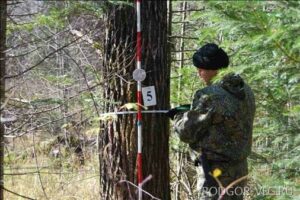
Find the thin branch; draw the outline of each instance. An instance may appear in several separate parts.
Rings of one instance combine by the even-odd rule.
[[[181,10],[173,10],[172,13],[176,13],[187,12],[195,12],[204,11],[205,9],[206,8],[202,8],[200,9],[195,9]]]
[[[14,2],[12,3],[8,3],[5,5],[9,6],[16,5],[24,3],[25,2]]]
[[[24,74],[33,69],[42,63],[47,59],[56,53],[71,45],[75,43],[82,38],[76,38],[76,39],[67,44],[64,45],[52,52],[47,55],[41,60],[34,65],[26,69],[20,73],[18,74],[12,75],[8,75],[4,76],[5,79],[9,79],[18,77]]]
[[[36,169],[36,167],[34,166],[27,167],[23,166],[21,167],[10,167],[11,170],[19,170],[32,169]],[[53,167],[50,165],[46,165],[48,166],[40,166],[40,170],[42,167],[43,169],[47,169]],[[23,150],[20,152],[25,152]],[[17,153],[19,152],[14,152]]]
[[[22,54],[14,55],[7,55],[6,58],[9,58],[7,59],[12,58],[23,57],[28,55],[40,49],[42,47],[36,47],[36,48],[30,51],[26,52]]]
[[[68,174],[78,174],[78,172],[48,172],[35,171],[31,172],[17,173],[4,173],[5,176],[17,176],[30,175],[34,175],[38,173],[43,174],[55,175]],[[99,176],[99,173],[86,173],[85,171],[85,174],[94,175]],[[86,170],[89,171],[94,171],[92,170]],[[82,170],[81,172],[83,172]]]
[[[11,134],[10,132],[5,134],[5,136],[3,137],[9,138],[13,138],[20,137],[39,128],[55,122],[62,120],[62,119],[70,117],[74,115],[78,114],[78,113],[83,111],[83,109],[80,110],[64,117],[51,121],[45,123],[32,128],[30,130],[26,130],[26,131],[18,135],[9,135]]]
[[[40,170],[38,161],[35,147],[35,133],[32,134],[33,148],[33,152],[35,160],[36,168],[40,184],[41,184],[41,187],[45,197],[47,200],[49,199],[46,193],[44,185],[42,181],[41,174],[40,175]]]
[[[170,60],[173,62],[181,62],[182,60]],[[187,61],[191,59],[182,59],[184,60],[182,61]]]
[[[248,175],[246,175],[235,180],[225,187],[223,185],[219,179],[217,179],[219,178],[212,175],[214,174],[210,173],[208,174],[214,178],[214,179],[218,184],[218,185],[221,189],[221,193],[218,199],[218,200],[222,200],[225,195],[230,188],[231,188],[238,183],[239,183],[248,178]]]
[[[197,50],[191,49],[187,50],[180,50],[170,51],[174,53],[187,52],[191,52],[189,51],[195,52]]]
[[[25,120],[26,121],[14,129],[7,133],[4,134],[6,135],[10,135],[15,132],[16,132],[24,126],[31,120],[33,116],[31,116]]]
[[[191,23],[188,21],[172,21],[173,24],[184,23]]]
[[[33,39],[30,38],[34,37],[36,38],[37,36],[38,35],[30,34],[29,34],[28,38],[23,37],[20,35],[18,35],[23,42],[24,43],[17,44],[14,46],[9,47],[11,48],[6,49],[6,52],[8,52],[12,50],[16,49],[29,44],[34,43],[45,41],[47,43],[48,43],[50,39],[51,40],[53,36],[52,35],[47,37],[42,38],[40,37],[37,39]],[[67,29],[56,33],[57,35],[62,33],[70,31]],[[25,39],[30,39],[29,41]]]
[[[84,71],[80,65],[78,64],[74,58],[70,56],[70,55],[67,51],[63,50],[75,64],[78,68],[84,79],[87,87],[94,106],[98,116],[100,116],[100,112],[97,106],[96,99],[95,101],[94,94],[92,92],[92,91],[88,82],[87,77]]]
[[[227,186],[225,187],[227,188],[222,189],[222,191],[220,197],[219,196],[218,200],[222,200],[222,199],[228,190],[238,183],[248,178],[247,174],[246,176],[241,177],[238,179],[234,181]],[[216,178],[215,180],[217,180]]]
[[[24,84],[28,79],[26,79],[24,78],[23,80],[18,82],[18,83],[13,84],[10,88],[5,89],[5,94],[8,93],[9,93],[9,91],[14,89],[15,88],[19,87],[19,86]]]
[[[0,110],[1,111],[5,108],[8,102],[11,98],[13,95],[15,91],[14,89],[8,96],[5,100],[3,104],[1,105]]]
[[[177,35],[173,35],[175,36],[169,36],[169,38],[179,38],[186,39],[197,40],[200,38],[194,37],[189,37]]]
[[[125,180],[121,180],[117,183],[125,183],[130,185],[140,190],[144,193],[151,197],[153,199],[158,200],[162,200],[160,199],[155,197],[148,192],[144,190],[138,186],[129,181]]]
[[[55,110],[61,107],[63,105],[58,105],[58,106],[43,110],[36,112],[27,113],[21,114],[22,116],[31,115],[36,115],[48,112]]]
[[[78,37],[82,37],[83,40],[92,45],[92,46],[96,44],[95,41],[94,41],[86,35],[87,36],[83,36],[83,33],[77,30],[73,29],[70,28],[70,30],[71,34],[76,36]],[[102,56],[102,52],[99,50],[101,49],[95,48],[96,53],[101,56]]]
[[[33,200],[37,200],[32,198],[31,198],[17,193],[5,188],[5,187],[2,186],[2,189],[6,191],[19,197],[21,197],[25,199]]]
[[[10,14],[7,16],[18,17],[23,17],[35,15],[39,14],[39,12],[37,12],[35,13],[21,14]]]

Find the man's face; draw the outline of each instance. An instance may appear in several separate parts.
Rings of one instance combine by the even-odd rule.
[[[198,73],[200,77],[205,83],[206,85],[210,84],[211,79],[217,74],[217,70],[211,70],[198,68]]]

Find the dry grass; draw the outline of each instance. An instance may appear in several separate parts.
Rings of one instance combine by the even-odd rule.
[[[66,200],[80,200],[84,199],[88,200],[95,199],[99,199],[99,193],[98,189],[99,179],[98,173],[93,170],[81,169],[83,170],[66,170],[58,171],[47,169],[40,171],[42,172],[40,175],[43,186],[45,189],[46,197],[42,189],[38,174],[32,174],[16,176],[5,176],[5,188],[6,188],[22,195],[30,197],[34,199],[47,199]],[[18,199],[24,199],[13,194],[6,192],[5,195],[5,199],[13,200]],[[5,170],[5,173],[21,173],[28,170]]]
[[[35,146],[28,138],[15,142],[14,143],[14,149],[9,142],[5,158],[5,176],[4,180],[6,189],[10,190],[17,193],[34,199],[69,200],[90,200],[99,199],[99,163],[96,151],[85,152],[85,164],[81,166],[77,155],[71,152],[63,154],[56,158],[50,155],[51,148],[46,148],[46,150],[41,146],[41,142],[36,142]],[[22,200],[25,199],[9,192],[5,192],[5,199],[10,200]],[[38,163],[39,169],[38,171],[36,163]],[[34,156],[34,152],[36,152],[37,157]]]

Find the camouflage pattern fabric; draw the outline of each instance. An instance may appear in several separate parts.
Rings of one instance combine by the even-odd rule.
[[[199,90],[195,93],[191,109],[190,111],[176,115],[175,118],[175,130],[181,140],[182,141],[189,144],[192,149],[205,156],[205,160],[202,161],[203,166],[208,166],[203,171],[210,171],[216,168],[222,169],[222,175],[218,178],[225,187],[235,180],[243,176],[247,175],[248,171],[247,166],[247,158],[251,152],[253,123],[255,110],[255,103],[254,96],[250,88],[239,75],[230,74],[223,77],[221,82],[211,85]],[[214,187],[218,187],[217,183],[212,179],[208,178],[206,173],[206,179],[204,186],[209,188]],[[231,199],[243,199],[243,197],[238,195],[225,196],[224,200]],[[245,181],[236,186],[244,187]],[[207,199],[218,199],[216,195]]]

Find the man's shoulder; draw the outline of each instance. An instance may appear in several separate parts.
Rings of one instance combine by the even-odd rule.
[[[219,86],[214,84],[214,85],[207,86],[203,88],[196,91],[194,97],[196,98],[200,98],[204,96],[209,96],[222,95],[226,95],[226,93],[223,88],[222,88]]]
[[[213,84],[213,85],[208,86],[204,88],[200,89],[195,92],[194,99],[200,99],[213,101],[217,101],[229,98],[230,99],[234,100],[229,94],[229,93],[217,84]]]
[[[228,92],[218,85],[211,85],[199,90],[195,93],[193,104],[194,109],[195,108],[201,106],[203,106],[208,107],[213,109],[215,113],[218,113],[222,115],[232,116],[237,112],[239,105],[239,104],[238,100],[228,93]]]

